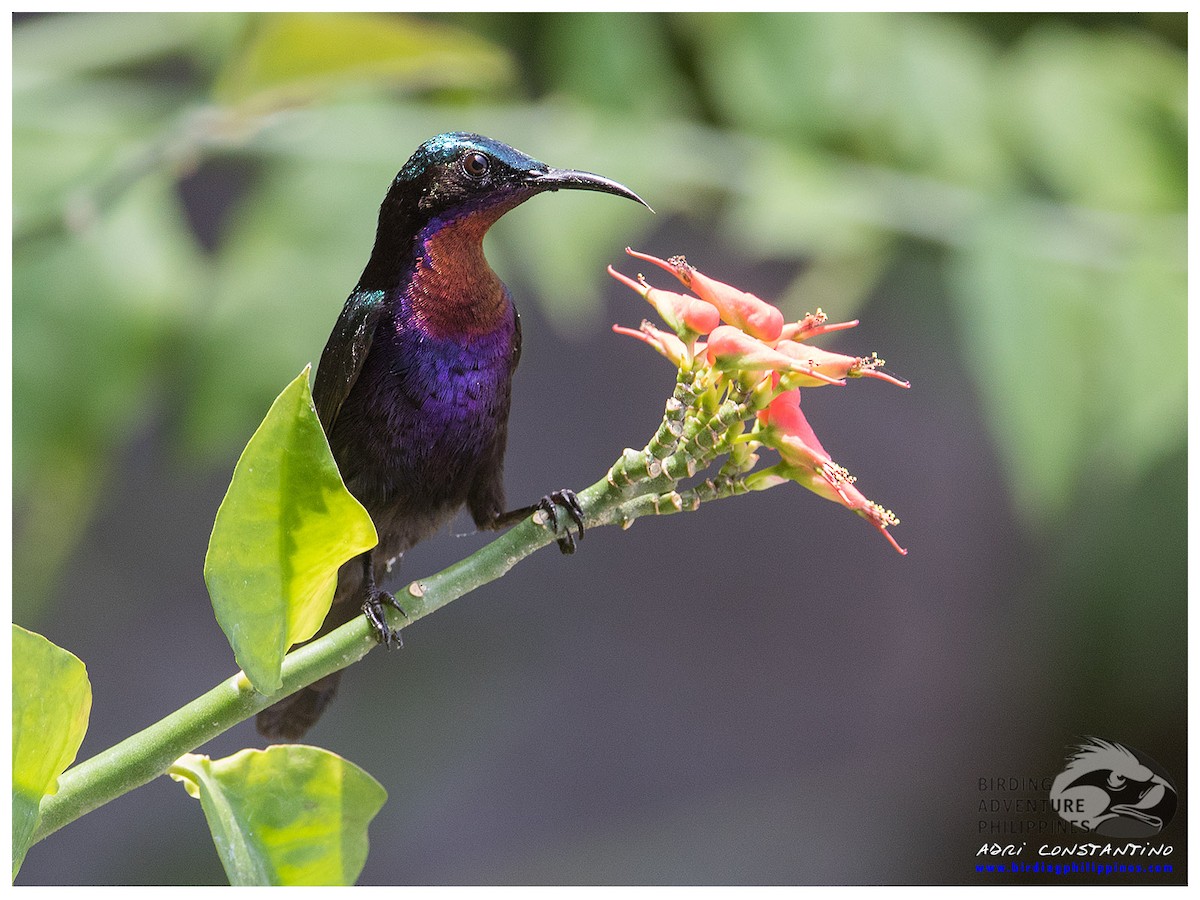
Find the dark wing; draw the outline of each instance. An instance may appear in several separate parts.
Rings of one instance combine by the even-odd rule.
[[[514,327],[513,348],[511,364],[511,371],[515,372],[520,360],[522,348],[522,334],[520,317],[518,311],[513,307],[514,321]]]
[[[510,399],[510,387],[506,386],[498,400],[500,407],[491,441],[478,459],[478,467],[467,497],[467,506],[477,526],[481,528],[493,528],[504,527],[513,522],[505,518],[505,492],[503,478],[503,464],[507,441],[508,418]],[[522,344],[521,324],[519,315],[514,307],[514,330],[510,360],[510,374],[515,371],[520,360]]]
[[[343,403],[357,379],[370,348],[384,307],[384,291],[356,291],[350,295],[322,353],[313,389],[313,399],[319,418],[326,433],[330,433]]]

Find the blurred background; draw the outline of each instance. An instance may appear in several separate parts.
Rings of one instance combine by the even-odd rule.
[[[390,798],[373,825],[363,884],[972,883],[980,843],[1025,841],[979,803],[1037,794],[980,791],[980,777],[1053,778],[1070,744],[1093,733],[1149,753],[1174,777],[1183,807],[1160,839],[1175,846],[1173,884],[1186,880],[1186,14],[474,14],[71,14],[13,19],[13,617],[86,661],[95,696],[84,759],[170,712],[236,670],[200,574],[211,523],[239,453],[277,392],[318,354],[371,249],[378,205],[395,173],[419,142],[443,130],[478,130],[558,166],[588,169],[629,184],[658,211],[578,192],[538,198],[507,216],[488,237],[488,253],[522,310],[526,351],[516,379],[506,481],[514,504],[597,480],[625,446],[643,446],[674,380],[668,363],[608,328],[641,320],[645,304],[603,274],[607,264],[635,273],[622,248],[686,257],[705,272],[780,303],[792,318],[816,308],[864,323],[825,345],[857,355],[878,351],[912,391],[873,382],[806,394],[805,411],[824,444],[870,497],[897,511],[902,559],[861,519],[794,486],[713,504],[695,513],[591,532],[574,558],[547,551],[406,631],[402,652],[375,652],[346,675],[342,694],[307,740],[343,754],[382,781]],[[31,850],[17,884],[225,883],[200,807],[165,777],[74,823]],[[465,517],[405,557],[404,579],[434,572],[483,544]],[[202,749],[214,757],[263,743],[247,722]]]

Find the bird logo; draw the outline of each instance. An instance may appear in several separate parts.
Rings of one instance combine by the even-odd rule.
[[[1115,742],[1092,737],[1072,748],[1065,768],[1053,781],[1050,792],[1051,805],[1063,819],[1084,830],[1115,838],[1147,838],[1159,834],[1176,812],[1178,799],[1176,790],[1161,766],[1144,754]]]

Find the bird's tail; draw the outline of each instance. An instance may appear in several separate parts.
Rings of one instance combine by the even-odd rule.
[[[316,722],[336,694],[342,671],[336,671],[320,679],[258,713],[256,720],[256,728],[261,735],[271,740],[293,742],[299,740]]]

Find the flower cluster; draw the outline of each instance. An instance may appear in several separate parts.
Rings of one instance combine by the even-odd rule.
[[[673,274],[691,294],[653,288],[640,273],[636,281],[608,266],[609,273],[647,300],[670,329],[665,331],[644,320],[638,330],[615,325],[612,330],[641,340],[671,361],[679,369],[679,386],[663,424],[671,445],[656,455],[664,457],[661,470],[668,472],[683,447],[689,474],[723,454],[729,455],[717,478],[746,490],[760,490],[793,481],[865,518],[902,554],[906,553],[887,530],[900,522],[891,511],[867,499],[855,485],[855,478],[835,462],[821,444],[800,407],[800,389],[845,384],[847,378],[872,377],[906,388],[910,385],[884,372],[880,358],[846,356],[815,347],[809,341],[826,333],[856,327],[858,320],[831,324],[821,310],[789,323],[778,308],[756,296],[701,274],[680,255],[664,260],[626,248],[628,254]],[[777,464],[753,471],[762,446],[778,453]]]

